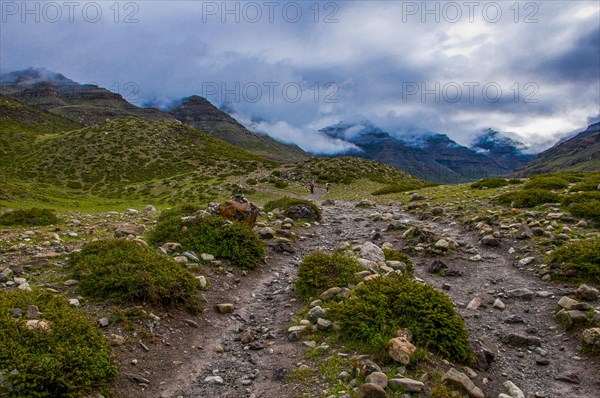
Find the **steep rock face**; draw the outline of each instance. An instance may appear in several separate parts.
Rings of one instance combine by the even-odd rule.
[[[591,125],[585,130],[571,138],[567,140],[560,142],[551,148],[542,152],[532,161],[516,173],[521,176],[526,176],[534,174],[566,170],[600,171],[600,121]]]
[[[491,158],[458,144],[445,135],[432,133],[399,137],[391,135],[368,122],[358,124],[338,124],[321,130],[332,137],[347,140],[360,148],[363,152],[353,152],[349,155],[373,159],[393,166],[425,180],[442,183],[454,183],[474,180],[485,177],[501,175],[511,170],[498,164]]]
[[[524,144],[505,136],[498,132],[491,129],[487,129],[479,136],[475,138],[471,145],[471,149],[484,154],[501,166],[509,170],[513,170],[521,167],[533,159],[535,155],[523,152],[528,148]]]
[[[168,114],[178,120],[208,133],[229,143],[261,156],[271,159],[286,162],[292,162],[305,160],[311,157],[296,146],[281,143],[267,136],[254,133],[250,131],[225,112],[220,110],[203,97],[197,96],[191,96],[182,99],[168,110]]]

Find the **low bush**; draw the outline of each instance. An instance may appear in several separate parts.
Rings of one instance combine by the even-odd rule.
[[[575,194],[564,195],[561,200],[561,204],[564,206],[568,206],[575,203],[584,203],[589,202],[595,200],[600,200],[600,191],[598,192],[583,192]]]
[[[275,209],[279,209],[285,212],[289,208],[293,206],[302,204],[310,206],[314,210],[317,215],[317,219],[320,220],[321,218],[321,209],[314,203],[308,200],[288,197],[284,197],[279,199],[273,200],[266,203],[263,208],[264,212],[269,212]]]
[[[49,209],[31,208],[29,209],[22,209],[10,211],[0,215],[0,225],[13,226],[19,225],[28,226],[41,226],[55,224],[59,222],[54,210]]]
[[[281,189],[282,189],[286,188],[289,184],[285,181],[280,179],[274,179],[273,183],[272,183],[274,187]]]
[[[406,264],[407,271],[410,275],[414,275],[414,266],[412,262],[408,256],[404,253],[391,249],[383,249],[386,261],[400,261]]]
[[[249,185],[257,185],[258,183],[259,182],[255,179],[251,178],[251,179],[246,180],[246,183]]]
[[[62,397],[73,398],[87,396],[97,393],[109,394],[109,384],[117,374],[117,368],[112,361],[106,338],[94,323],[60,297],[41,291],[27,291],[13,290],[0,293],[0,369],[3,373],[4,380],[0,382],[0,396],[27,397]],[[29,329],[26,325],[28,318],[23,315],[14,318],[13,309],[20,309],[26,311],[29,305],[36,305],[42,314],[40,321],[46,322],[48,330],[41,327]]]
[[[510,183],[505,179],[501,178],[485,178],[471,184],[470,187],[473,189],[496,188],[506,186]]]
[[[453,303],[447,296],[430,286],[413,280],[407,275],[390,277],[373,279],[354,289],[350,298],[336,304],[332,304],[330,314],[333,320],[339,322],[338,336],[349,345],[374,354],[384,356],[386,344],[399,328],[407,328],[412,331],[414,345],[433,351],[445,358],[465,363],[471,362],[473,358],[469,343],[468,333],[460,316],[456,313]]]
[[[92,242],[83,246],[82,250],[71,258],[68,265],[70,276],[79,281],[78,289],[84,295],[97,299],[109,299],[119,303],[126,302],[140,302],[144,303],[183,307],[192,312],[197,312],[199,308],[199,301],[196,295],[198,284],[193,275],[172,259],[159,253],[154,249],[125,239],[112,239]]]
[[[523,208],[529,208],[541,205],[547,203],[553,203],[560,202],[560,195],[541,189],[526,189],[500,195],[496,201],[501,204],[508,206]]]
[[[534,177],[528,182],[524,185],[524,189],[541,189],[548,190],[563,189],[568,187],[569,181],[565,179],[559,177],[553,176],[540,176],[538,177]]]
[[[317,297],[324,291],[332,287],[341,286],[346,286],[354,281],[354,274],[362,270],[357,260],[353,258],[338,252],[329,253],[319,252],[315,252],[305,257],[299,266],[296,284],[296,293],[303,299],[308,300],[313,297]]]
[[[221,259],[229,260],[232,264],[244,269],[252,269],[258,267],[265,254],[264,244],[251,228],[236,221],[229,225],[224,226],[226,220],[220,216],[197,217],[184,221],[182,217],[196,213],[195,207],[191,206],[187,208],[179,208],[163,212],[159,218],[155,229],[149,234],[148,241],[154,245],[160,245],[169,242],[179,242],[184,250],[189,250],[199,253],[209,253]]]
[[[571,204],[567,209],[575,216],[593,220],[600,221],[600,200],[592,200],[582,203],[577,203]]]
[[[586,241],[568,243],[556,250],[546,258],[545,262],[556,267],[550,267],[559,270],[551,275],[561,278],[568,278],[587,283],[600,283],[600,240]]]

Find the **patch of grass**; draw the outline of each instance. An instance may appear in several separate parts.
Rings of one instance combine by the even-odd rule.
[[[567,188],[569,184],[569,180],[561,178],[557,176],[547,175],[543,175],[541,176],[536,176],[531,178],[531,180],[524,185],[524,189],[538,189],[551,190],[562,189]]]
[[[172,259],[159,253],[155,249],[141,245],[135,242],[122,239],[112,239],[92,242],[83,246],[82,250],[71,258],[68,265],[69,275],[79,281],[78,289],[82,294],[97,299],[109,299],[119,303],[128,302],[137,302],[169,306],[183,307],[193,313],[199,312],[200,306],[196,293],[198,289],[198,284],[193,275]]]
[[[470,187],[473,189],[496,188],[502,187],[508,185],[509,183],[506,179],[500,178],[485,178],[471,184]]]
[[[407,272],[411,275],[415,274],[414,273],[414,265],[408,256],[404,253],[391,249],[383,249],[386,261],[399,261],[405,263],[407,268]]]
[[[591,283],[596,284],[600,283],[600,240],[594,240],[592,241],[585,241],[568,243],[556,250],[546,258],[545,262],[549,264],[556,264],[560,267],[557,273],[553,273],[552,275],[561,279],[566,278],[587,283]]]
[[[287,188],[289,184],[283,180],[279,179],[274,179],[272,184],[273,184],[274,187],[281,189]]]
[[[435,184],[431,183],[424,182],[417,180],[407,180],[405,181],[400,181],[393,184],[387,185],[371,193],[375,196],[390,194],[395,193],[400,193],[422,188],[426,187],[435,186]]]
[[[35,208],[30,208],[28,209],[20,209],[11,211],[0,215],[0,225],[13,226],[17,225],[32,226],[39,226],[55,224],[59,222],[58,218],[53,210],[49,209]]]
[[[547,203],[553,203],[560,202],[560,196],[556,194],[543,189],[524,189],[500,195],[496,200],[500,204],[513,207],[524,208],[529,208],[541,205]]]
[[[324,291],[332,287],[341,286],[346,286],[354,281],[354,274],[362,270],[357,260],[338,252],[329,253],[319,252],[315,252],[305,257],[299,266],[296,284],[296,293],[303,299],[308,300],[319,295]]]
[[[266,203],[263,208],[264,212],[269,212],[274,210],[279,209],[285,212],[289,208],[296,205],[305,205],[309,206],[314,210],[317,215],[317,220],[321,220],[321,209],[314,203],[308,200],[288,197],[284,197],[279,199],[273,200]]]
[[[66,397],[73,398],[87,396],[99,392],[105,394],[109,394],[109,384],[117,373],[117,368],[112,361],[107,341],[95,324],[76,309],[72,307],[62,298],[46,292],[35,290],[31,292],[14,290],[0,292],[0,369],[7,372],[2,376],[7,379],[0,386],[0,396],[27,397]],[[12,309],[19,308],[26,312],[28,305],[36,305],[43,315],[41,320],[47,323],[49,329],[36,328],[29,330],[26,325],[27,317],[13,318]]]
[[[350,345],[380,356],[384,356],[386,344],[399,328],[408,328],[413,332],[414,345],[437,352],[442,357],[460,362],[471,363],[474,357],[469,346],[468,333],[460,316],[456,313],[453,303],[448,297],[431,286],[414,281],[407,274],[368,281],[354,289],[350,298],[331,306],[331,318],[339,323],[338,336]]]
[[[228,260],[234,265],[244,269],[252,269],[258,267],[265,254],[265,246],[252,229],[236,221],[229,225],[224,226],[226,220],[220,216],[197,217],[184,221],[182,217],[194,214],[197,208],[193,206],[185,208],[179,208],[163,212],[159,218],[155,229],[149,234],[149,242],[155,245],[159,245],[169,242],[179,242],[184,250],[190,250],[199,254],[204,253],[211,254],[218,258]]]

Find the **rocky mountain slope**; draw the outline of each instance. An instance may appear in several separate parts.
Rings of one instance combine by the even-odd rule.
[[[132,99],[137,95],[137,87],[132,83],[123,87],[125,98],[119,94],[93,84],[80,84],[60,74],[41,69],[30,69],[7,73],[0,75],[0,93],[26,103],[65,117],[84,125],[100,124],[119,117],[132,116],[148,120],[179,120],[234,145],[263,157],[284,162],[293,162],[309,159],[309,155],[296,146],[281,143],[269,137],[251,132],[230,116],[218,109],[205,99],[198,96],[187,97],[178,102],[166,112],[153,108],[142,108],[129,103],[126,98]]]
[[[558,171],[574,170],[589,171],[600,171],[600,121],[591,125],[585,130],[571,138],[560,142],[551,148],[542,152],[533,160],[523,168],[517,171],[517,174],[523,176]]]
[[[346,124],[342,123],[325,128],[323,132],[333,137],[347,140],[359,147],[362,151],[347,154],[376,160],[393,166],[425,180],[441,183],[454,183],[470,181],[485,177],[501,175],[509,170],[489,157],[458,144],[443,134],[416,134],[411,136],[401,137],[393,136],[368,122],[358,124]]]
[[[221,111],[204,98],[199,96],[189,96],[178,101],[166,111],[176,119],[243,149],[247,150],[260,156],[284,162],[294,162],[306,160],[311,156],[296,146],[281,143],[268,136],[255,133],[250,131],[225,112]]]
[[[491,129],[487,129],[482,134],[475,138],[471,144],[470,148],[487,156],[493,160],[498,164],[508,170],[513,170],[521,167],[533,159],[535,155],[523,152],[528,148],[523,143],[507,137],[500,133]]]
[[[172,119],[168,115],[155,108],[141,108],[134,105],[129,102],[119,94],[93,84],[80,84],[60,74],[41,69],[30,69],[8,73],[0,75],[0,92],[20,101],[68,118],[80,124],[89,125],[103,123],[111,119],[126,116],[134,116],[150,120]]]

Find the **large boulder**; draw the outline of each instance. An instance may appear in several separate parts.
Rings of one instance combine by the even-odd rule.
[[[253,204],[242,198],[235,197],[219,205],[217,209],[219,215],[233,221],[238,221],[251,227],[255,225],[260,210]]]
[[[284,214],[288,217],[294,220],[313,220],[318,219],[318,215],[315,209],[311,206],[307,204],[299,204],[288,207]]]

